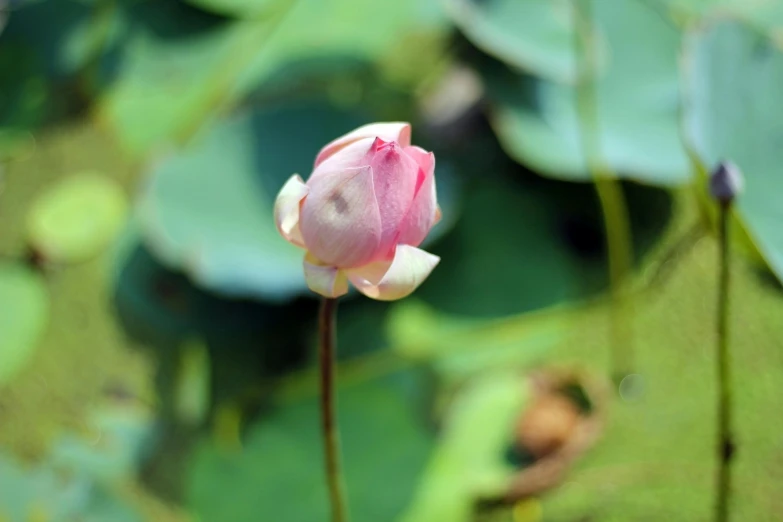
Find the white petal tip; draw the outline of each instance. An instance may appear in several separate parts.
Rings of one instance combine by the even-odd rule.
[[[426,279],[439,262],[440,258],[422,250],[408,245],[397,245],[394,259],[389,263],[376,263],[348,271],[348,279],[366,296],[376,300],[389,301],[400,299],[408,296]]]
[[[311,262],[308,255],[303,263],[305,279],[308,288],[319,295],[330,298],[335,298],[344,295],[348,292],[348,282],[344,272],[334,267],[324,266]]]
[[[286,182],[279,193],[275,202],[274,211],[275,221],[279,232],[284,239],[297,246],[303,247],[304,243],[299,228],[299,223],[300,203],[307,195],[309,190],[300,176],[295,174]]]

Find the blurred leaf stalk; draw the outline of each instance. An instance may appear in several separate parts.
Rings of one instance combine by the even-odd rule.
[[[601,206],[606,234],[606,245],[609,262],[609,273],[611,300],[611,338],[609,347],[612,361],[612,377],[617,386],[633,371],[633,302],[628,293],[628,285],[633,263],[633,249],[628,208],[620,181],[605,159],[602,148],[596,81],[598,73],[597,31],[593,19],[592,0],[572,0],[572,14],[574,25],[574,55],[577,68],[575,72],[576,84],[575,94],[583,156],[592,178]]]

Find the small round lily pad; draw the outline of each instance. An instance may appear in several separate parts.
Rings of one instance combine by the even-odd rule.
[[[21,264],[11,263],[0,263],[0,307],[3,311],[0,315],[0,384],[7,382],[20,371],[33,354],[38,341],[46,326],[49,310],[49,296],[44,281],[39,274]]]
[[[121,187],[111,179],[96,173],[85,173],[67,178],[43,193],[33,206],[27,219],[28,242],[35,252],[47,261],[62,263],[76,263],[89,259],[105,248],[115,237],[125,223],[128,210],[128,203]]]

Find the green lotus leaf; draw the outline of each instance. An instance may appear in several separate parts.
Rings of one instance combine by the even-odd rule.
[[[4,262],[0,264],[0,307],[3,311],[0,315],[0,385],[9,381],[22,369],[32,356],[48,322],[49,310],[49,295],[45,283],[41,275],[22,265]]]

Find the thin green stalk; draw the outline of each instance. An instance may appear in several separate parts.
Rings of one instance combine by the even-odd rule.
[[[331,507],[331,522],[347,522],[348,514],[344,481],[341,468],[340,442],[336,416],[335,378],[336,358],[335,323],[337,304],[337,299],[329,298],[323,298],[319,313],[319,356],[320,378],[320,400],[323,442],[325,454],[326,475]]]
[[[731,430],[732,420],[732,389],[730,377],[728,346],[728,323],[730,272],[729,268],[730,260],[730,253],[728,231],[731,202],[720,202],[719,219],[719,240],[720,244],[719,257],[719,279],[717,317],[717,362],[719,393],[718,400],[719,465],[715,514],[715,522],[726,522],[728,518],[728,503],[731,492],[731,463],[734,452],[734,444]]]
[[[630,301],[626,298],[625,285],[632,268],[633,250],[627,205],[621,185],[603,158],[598,111],[598,104],[595,78],[597,69],[591,0],[574,0],[574,52],[578,66],[576,100],[583,154],[589,171],[592,177],[603,213],[609,262],[610,290],[612,298],[612,307],[610,349],[613,376],[619,380],[630,373],[633,365],[633,338],[631,325],[633,317]]]

